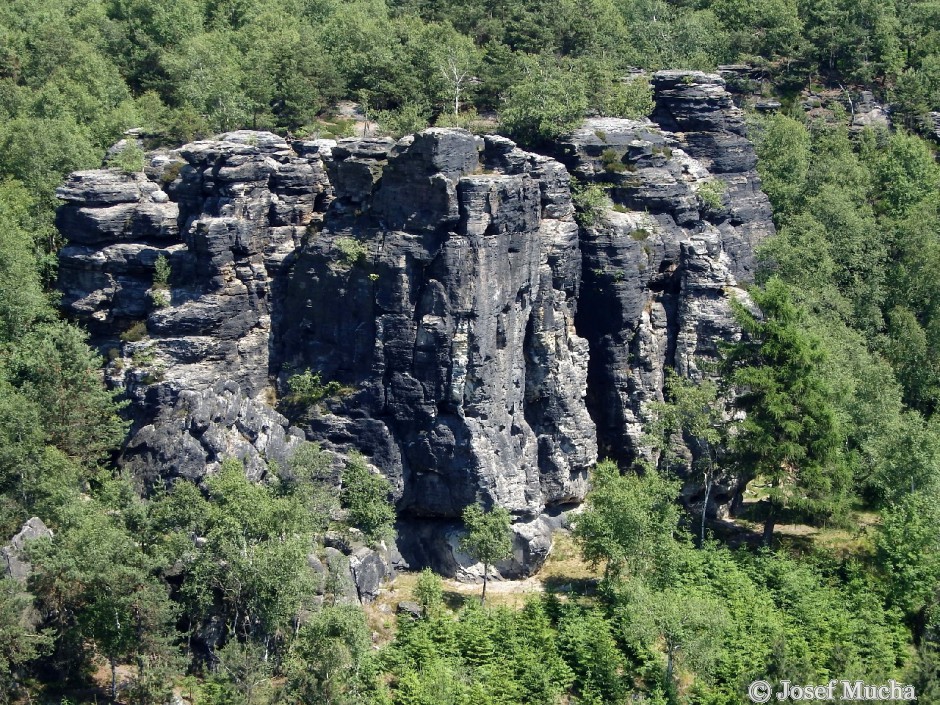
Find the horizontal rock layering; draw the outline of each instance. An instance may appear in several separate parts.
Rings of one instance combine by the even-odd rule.
[[[251,477],[262,478],[269,461],[284,462],[302,439],[317,441],[337,455],[358,449],[393,483],[401,525],[399,545],[406,561],[472,576],[473,568],[456,548],[460,511],[475,500],[503,505],[515,516],[516,555],[500,567],[504,575],[527,573],[542,564],[560,511],[583,500],[589,468],[601,453],[623,459],[643,452],[640,430],[646,401],[660,399],[665,368],[695,376],[721,340],[736,336],[728,301],[753,274],[755,243],[772,231],[769,207],[754,171],[755,158],[741,119],[718,76],[663,71],[655,76],[657,122],[595,119],[558,143],[554,158],[525,152],[508,139],[436,127],[402,139],[286,141],[269,133],[239,131],[152,156],[142,175],[106,170],[75,172],[60,190],[59,227],[70,243],[59,255],[63,304],[109,356],[108,379],[128,391],[135,423],[121,462],[150,484],[182,476],[198,482],[227,456],[242,458]],[[341,388],[316,406],[290,409],[291,421],[272,407],[292,376],[310,369]],[[568,170],[581,180],[607,184],[614,206],[587,228],[575,223]],[[159,258],[169,262],[169,279],[154,281]]]

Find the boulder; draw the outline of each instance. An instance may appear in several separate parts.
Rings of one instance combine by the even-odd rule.
[[[389,564],[379,552],[367,547],[362,547],[353,552],[349,559],[350,572],[357,591],[359,600],[364,604],[373,602],[377,597],[382,583],[394,576],[394,572]]]
[[[26,557],[26,549],[29,543],[40,538],[52,538],[53,532],[37,517],[32,517],[26,522],[18,533],[8,543],[0,549],[0,567],[2,571],[1,575],[24,583],[31,571],[31,565]]]

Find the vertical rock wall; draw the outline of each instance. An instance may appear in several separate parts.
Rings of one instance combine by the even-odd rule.
[[[656,75],[657,121],[593,120],[558,144],[557,160],[523,151],[506,138],[433,128],[401,140],[363,139],[287,143],[270,133],[238,132],[153,155],[143,175],[104,170],[75,173],[60,190],[59,227],[70,242],[59,257],[64,306],[109,356],[108,379],[127,390],[136,422],[121,461],[149,484],[181,476],[199,481],[227,456],[242,458],[251,477],[262,478],[271,459],[282,463],[302,439],[315,440],[339,455],[357,448],[393,483],[405,558],[455,572],[467,567],[456,549],[460,511],[473,500],[507,507],[515,518],[516,554],[500,568],[507,576],[537,569],[549,549],[553,515],[584,498],[588,470],[600,453],[625,459],[639,452],[644,403],[660,397],[667,366],[694,377],[720,341],[736,335],[727,302],[753,274],[753,245],[773,229],[741,121],[717,76],[664,72]],[[339,393],[307,409],[291,409],[291,421],[273,408],[291,376],[309,369],[342,386]],[[589,227],[577,227],[569,186],[569,170],[582,180],[606,183],[614,202],[606,214]],[[168,284],[153,281],[160,255],[172,266]]]
[[[720,77],[696,72],[659,72],[653,78],[656,100],[655,120],[592,119],[559,143],[557,156],[581,180],[603,186],[611,199],[608,210],[581,231],[584,273],[578,307],[578,330],[590,343],[588,406],[597,424],[600,455],[626,462],[647,452],[642,439],[647,403],[662,400],[666,369],[672,369],[685,376],[700,378],[708,361],[716,359],[720,342],[733,340],[740,334],[730,312],[730,298],[747,298],[740,286],[753,280],[756,244],[774,232],[769,201],[760,189],[753,146],[746,138],[742,112],[735,108]],[[717,506],[728,501],[734,488],[728,483],[711,496]],[[690,500],[700,491],[696,477],[685,488]]]

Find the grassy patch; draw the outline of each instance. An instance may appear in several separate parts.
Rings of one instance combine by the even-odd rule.
[[[614,149],[608,149],[603,152],[601,156],[601,160],[604,167],[605,171],[612,173],[621,173],[632,170],[628,165],[623,162],[621,156]]]

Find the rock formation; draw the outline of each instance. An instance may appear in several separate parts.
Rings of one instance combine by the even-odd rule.
[[[702,361],[715,360],[720,342],[734,339],[739,333],[730,310],[730,297],[746,297],[739,285],[753,280],[756,243],[773,232],[770,207],[755,170],[756,156],[746,135],[742,112],[735,108],[721,78],[697,72],[661,72],[653,76],[656,104],[653,120],[592,119],[559,143],[558,156],[579,180],[603,185],[612,200],[610,209],[581,231],[584,272],[578,307],[577,329],[590,343],[588,406],[597,425],[600,454],[625,462],[646,452],[642,439],[646,404],[661,399],[665,373],[670,368],[683,375],[699,379],[704,372]],[[712,495],[713,507],[726,503],[735,488],[727,483]],[[685,491],[691,501],[700,488],[694,477]]]
[[[26,522],[18,533],[10,539],[8,544],[0,548],[0,578],[8,577],[23,583],[27,580],[32,568],[27,556],[26,550],[29,543],[40,538],[52,538],[53,532],[37,517],[32,517]]]
[[[721,79],[701,73],[657,73],[655,121],[593,120],[558,144],[556,159],[523,151],[508,139],[434,127],[406,138],[287,142],[269,133],[242,131],[152,155],[143,175],[104,170],[74,173],[60,190],[59,227],[70,243],[59,256],[64,309],[87,326],[108,358],[108,379],[127,390],[135,423],[121,461],[147,484],[183,477],[199,481],[229,455],[243,459],[250,477],[261,478],[271,460],[283,462],[302,439],[315,440],[339,456],[355,448],[392,482],[400,521],[400,548],[407,562],[472,575],[473,569],[456,549],[461,509],[475,500],[507,507],[515,517],[516,553],[499,568],[506,575],[530,572],[544,560],[559,512],[584,498],[588,469],[601,454],[624,458],[642,451],[639,434],[644,402],[661,397],[665,367],[700,375],[700,358],[714,355],[718,340],[735,336],[727,299],[754,274],[754,244],[771,231],[769,208],[754,172],[754,153]],[[613,207],[589,228],[575,223],[568,170],[581,180],[608,183]],[[312,370],[334,392],[318,404],[275,411],[293,376]]]

